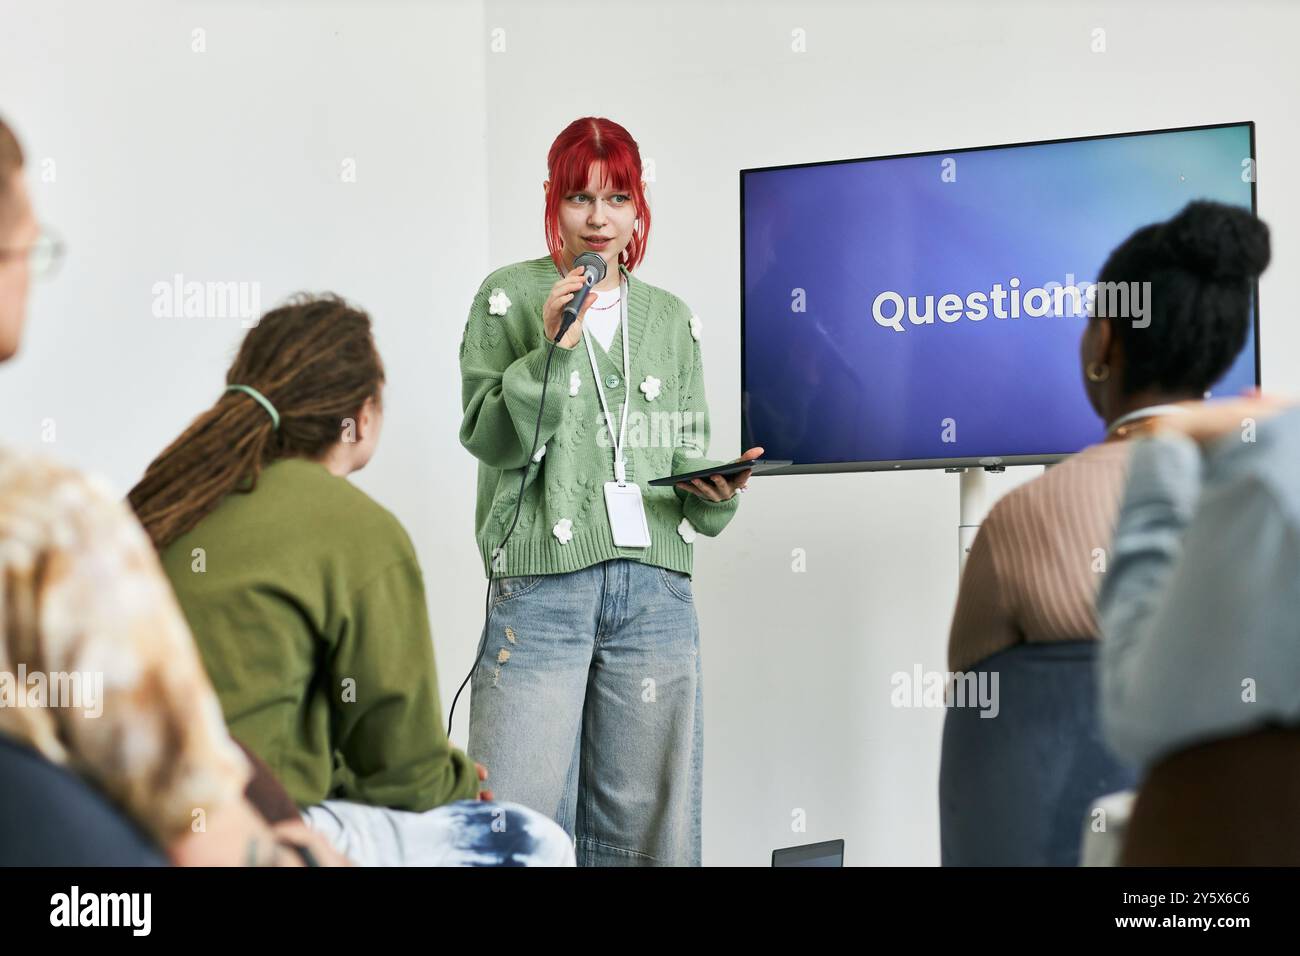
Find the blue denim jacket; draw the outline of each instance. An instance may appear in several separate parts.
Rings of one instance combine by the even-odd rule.
[[[1236,734],[1264,725],[1300,722],[1300,407],[1259,423],[1253,435],[1244,428],[1202,449],[1186,437],[1161,435],[1141,441],[1133,451],[1124,501],[1118,520],[1110,567],[1099,591],[1097,607],[1102,633],[1100,688],[1102,729],[1114,752],[1140,767],[1200,741]]]

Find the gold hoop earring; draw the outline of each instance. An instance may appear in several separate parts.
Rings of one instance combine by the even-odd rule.
[[[1095,383],[1101,383],[1107,381],[1110,375],[1110,367],[1105,363],[1095,361],[1088,363],[1085,372],[1086,376],[1089,381]]]

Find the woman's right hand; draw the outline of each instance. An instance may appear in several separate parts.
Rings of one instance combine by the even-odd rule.
[[[1250,388],[1237,398],[1214,401],[1198,401],[1179,403],[1187,410],[1181,414],[1159,416],[1153,423],[1153,433],[1180,433],[1204,446],[1231,433],[1242,432],[1248,422],[1254,423],[1270,418],[1292,406],[1294,400],[1260,393],[1258,389]]]
[[[545,304],[543,314],[544,330],[548,341],[553,341],[560,328],[564,309],[584,282],[584,269],[578,266],[555,283]],[[579,310],[577,317],[558,344],[564,348],[570,349],[575,347],[581,339],[582,326],[585,313],[595,300],[595,296],[589,293]]]

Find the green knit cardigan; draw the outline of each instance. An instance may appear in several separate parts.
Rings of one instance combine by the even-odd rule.
[[[563,573],[622,556],[691,575],[696,535],[717,536],[735,515],[739,496],[717,503],[673,487],[650,487],[647,480],[722,463],[705,457],[710,435],[700,344],[701,323],[681,299],[622,270],[628,284],[628,342],[631,380],[625,455],[628,479],[641,487],[652,544],[647,548],[615,547],[604,504],[604,483],[614,479],[613,450],[584,342],[568,349],[548,343],[543,332],[542,307],[560,273],[549,256],[499,268],[485,279],[471,306],[460,346],[463,416],[459,441],[479,460],[475,531],[486,574],[505,576]],[[618,429],[624,397],[621,333],[616,333],[608,351],[592,340],[614,427]],[[493,557],[512,522],[520,486],[520,473],[532,447],[546,373],[545,407],[517,524],[503,552]]]

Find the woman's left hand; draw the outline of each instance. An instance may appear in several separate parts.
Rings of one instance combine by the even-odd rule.
[[[322,835],[299,819],[290,819],[271,825],[279,841],[305,847],[310,850],[320,866],[327,867],[345,867],[356,866],[353,862],[341,853]],[[291,853],[288,865],[303,865],[301,859]]]
[[[729,478],[717,474],[701,478],[692,479],[690,483],[684,481],[676,483],[675,487],[692,492],[700,497],[717,502],[729,500],[735,493],[745,488],[752,471],[747,469]],[[746,451],[736,461],[752,460],[761,457],[764,450],[762,447],[755,447]]]

